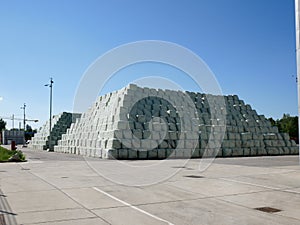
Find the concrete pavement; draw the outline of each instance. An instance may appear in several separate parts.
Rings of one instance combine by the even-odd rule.
[[[23,149],[28,158],[28,162],[22,163],[0,163],[0,223],[5,218],[5,224],[47,224],[56,225],[78,224],[82,225],[107,224],[133,225],[138,224],[204,224],[220,224],[225,225],[240,224],[300,224],[300,181],[299,160],[298,156],[227,158],[216,159],[205,171],[199,171],[199,165],[206,163],[198,159],[189,160],[139,161],[127,161],[99,160],[66,154]],[[255,208],[268,207],[280,210],[274,213],[264,212]]]

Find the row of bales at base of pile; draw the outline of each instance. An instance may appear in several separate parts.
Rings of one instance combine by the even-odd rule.
[[[249,156],[282,155],[299,154],[299,149],[295,142],[285,133],[279,133],[277,127],[273,126],[263,115],[259,115],[252,109],[250,105],[246,104],[235,95],[222,96],[182,91],[142,88],[131,84],[119,90],[99,97],[95,103],[83,114],[64,113],[53,117],[51,131],[52,141],[50,146],[55,146],[49,150],[59,152],[77,154],[85,156],[116,159],[159,159],[172,158]],[[29,147],[36,149],[44,150],[49,148],[49,120],[38,132],[33,139]]]

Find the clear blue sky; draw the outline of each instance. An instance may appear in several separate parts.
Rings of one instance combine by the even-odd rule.
[[[160,40],[173,42],[190,49],[202,58],[215,74],[224,94],[236,94],[260,113],[272,118],[280,118],[283,113],[297,115],[297,94],[295,78],[296,72],[294,0],[179,0],[133,0],[120,1],[105,0],[86,1],[46,0],[8,1],[0,0],[0,116],[9,116],[13,114],[22,119],[21,105],[26,101],[28,118],[41,119],[39,124],[30,124],[34,127],[42,125],[49,116],[49,89],[43,85],[49,81],[51,75],[54,79],[54,115],[63,111],[71,111],[73,107],[73,100],[77,87],[84,72],[95,59],[111,49],[125,43],[142,40]],[[120,73],[119,78],[108,84],[105,90],[110,91],[120,88],[140,75],[128,73],[133,71],[129,68],[126,73]],[[187,78],[178,79],[186,90],[194,90],[194,86]],[[9,129],[12,121],[7,121]]]

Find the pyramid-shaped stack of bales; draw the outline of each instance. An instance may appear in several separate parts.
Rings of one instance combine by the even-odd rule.
[[[121,90],[101,96],[97,100],[67,131],[54,149],[58,152],[71,153],[94,157],[124,159],[160,159],[169,158],[210,157],[278,155],[298,153],[298,148],[294,141],[290,140],[289,135],[285,133],[279,133],[277,127],[273,127],[269,121],[246,104],[235,95],[223,96],[217,96],[199,93],[157,89],[143,88],[131,84]]]
[[[75,122],[76,118],[80,118],[81,114],[63,112],[63,113],[56,115],[52,117],[51,126],[51,150],[54,150],[54,146],[55,144],[56,146],[59,139],[60,141],[62,134],[66,133],[67,129],[71,126],[72,122]],[[49,119],[38,131],[32,139],[29,145],[30,148],[37,150],[45,150],[49,149],[50,125]]]
[[[55,151],[107,158],[132,159],[163,158],[171,154],[178,144],[181,144],[181,158],[188,152],[190,156],[193,148],[199,143],[193,140],[199,137],[198,131],[189,130],[190,135],[181,132],[181,129],[186,126],[180,120],[189,122],[190,118],[187,114],[185,118],[179,118],[176,108],[189,107],[185,99],[186,97],[184,92],[158,90],[146,88],[141,88],[131,84],[121,90],[101,96],[87,112],[82,115],[81,119],[70,127],[65,135],[62,136],[62,140],[58,142],[58,146],[55,146]],[[192,138],[192,133],[194,136],[192,140],[185,143],[178,140],[183,134]],[[180,98],[180,103],[176,106],[171,104],[172,100],[176,100]],[[195,105],[191,101],[190,105]],[[192,111],[195,115],[196,110]]]

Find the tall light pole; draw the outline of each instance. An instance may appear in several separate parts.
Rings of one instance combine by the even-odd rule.
[[[12,114],[12,127],[14,130],[14,114]]]
[[[26,126],[25,128],[26,124],[26,110],[25,112],[26,108],[26,104],[24,103],[23,107],[20,108],[23,109],[23,120],[24,134],[24,146],[25,144],[25,132]]]
[[[26,104],[24,103],[23,107],[20,108],[23,109],[23,123],[24,133],[25,131],[26,127],[25,129],[26,123],[26,113],[25,108],[26,110]]]
[[[52,151],[51,145],[52,137],[51,133],[52,119],[52,92],[53,82],[54,84],[53,78],[50,78],[50,83],[45,85],[46,86],[50,87],[50,105],[49,109],[50,107],[49,123],[49,151]]]

